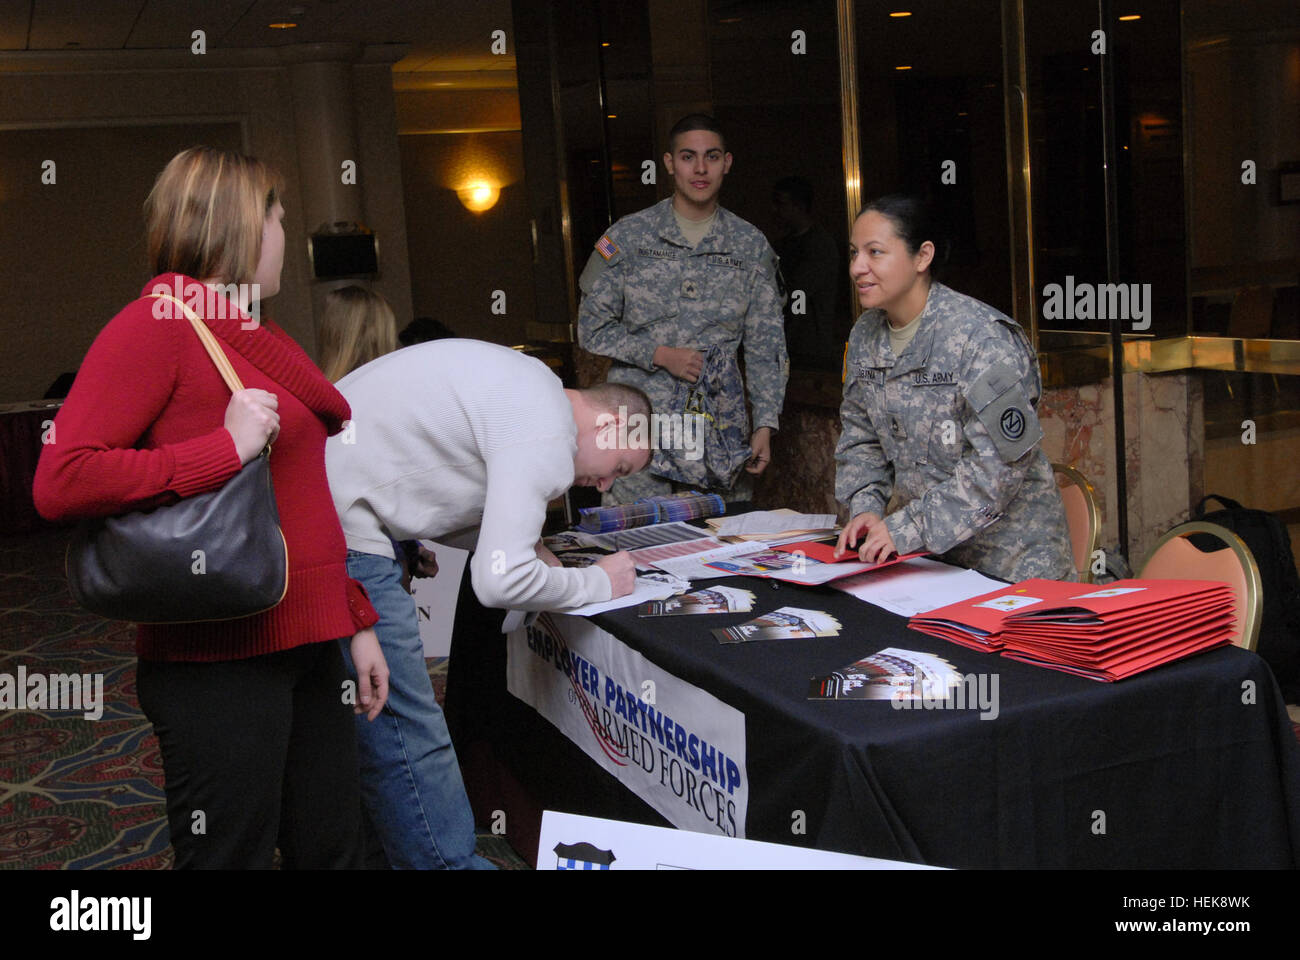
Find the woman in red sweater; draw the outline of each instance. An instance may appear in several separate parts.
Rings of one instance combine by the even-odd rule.
[[[167,810],[177,867],[268,867],[277,844],[288,868],[352,867],[358,865],[359,803],[355,737],[349,705],[374,719],[387,696],[387,669],[371,625],[378,619],[361,586],[346,576],[346,547],[325,476],[324,441],[351,416],[347,403],[284,330],[258,321],[259,301],[277,293],[285,246],[276,176],[258,160],[201,146],[177,154],[160,174],[145,204],[149,255],[158,276],[102,330],[87,354],[39,461],[33,492],[38,511],[50,520],[109,515],[148,508],[219,488],[272,441],[270,465],[289,561],[288,588],[280,605],[255,616],[219,622],[140,625],[137,637],[139,700],[160,741],[166,779]],[[174,295],[205,319],[246,388],[232,396],[179,305],[150,293]],[[337,638],[349,636],[363,687],[351,697]]]

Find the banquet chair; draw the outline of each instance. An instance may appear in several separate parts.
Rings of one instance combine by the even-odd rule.
[[[1062,464],[1052,464],[1064,506],[1070,538],[1071,554],[1081,582],[1092,583],[1092,556],[1098,545],[1100,534],[1099,510],[1097,505],[1095,490],[1085,476],[1073,467]]]
[[[1239,536],[1223,526],[1202,521],[1195,521],[1178,525],[1161,537],[1143,562],[1138,577],[1142,579],[1190,579],[1225,582],[1231,587],[1236,599],[1235,610],[1237,621],[1233,643],[1253,652],[1256,648],[1263,608],[1262,585],[1257,564],[1249,548]],[[1187,538],[1200,534],[1209,534],[1221,540],[1226,546],[1211,552],[1202,552]]]

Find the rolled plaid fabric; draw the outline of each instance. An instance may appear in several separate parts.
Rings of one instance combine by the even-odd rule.
[[[588,508],[581,510],[577,529],[590,533],[603,533],[658,523],[690,520],[722,515],[725,511],[725,503],[719,495],[691,492],[668,496],[657,496],[618,506]]]

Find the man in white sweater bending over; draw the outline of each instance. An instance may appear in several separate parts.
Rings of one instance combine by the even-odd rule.
[[[352,422],[325,445],[328,477],[347,542],[349,575],[363,583],[381,619],[375,627],[390,670],[388,703],[373,724],[357,725],[365,809],[392,866],[399,868],[491,867],[474,854],[473,818],[446,725],[426,671],[414,602],[403,588],[392,541],[446,538],[479,529],[469,570],[475,592],[484,606],[522,610],[564,610],[631,593],[635,570],[627,553],[616,553],[587,568],[562,568],[539,542],[548,503],[575,484],[607,490],[615,479],[646,468],[652,451],[627,447],[627,416],[649,417],[650,403],[638,389],[607,383],[587,390],[567,390],[543,363],[508,348],[480,341],[452,339],[420,344],[379,357],[336,383],[351,406]]]

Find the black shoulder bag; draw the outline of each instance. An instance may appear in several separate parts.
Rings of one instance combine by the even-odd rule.
[[[83,607],[106,618],[146,623],[178,623],[234,619],[261,613],[279,604],[287,589],[287,554],[270,474],[270,445],[219,489],[148,510],[82,522],[68,547],[66,566],[72,596]],[[162,295],[182,308],[232,393],[244,387],[214,335],[192,310],[176,298]]]

